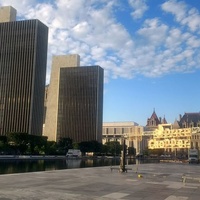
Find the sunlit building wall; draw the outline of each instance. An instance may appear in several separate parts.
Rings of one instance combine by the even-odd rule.
[[[48,137],[48,140],[54,141],[58,142],[61,138],[71,138],[75,143],[86,141],[94,141],[102,142],[102,129],[103,107],[103,86],[104,70],[99,66],[80,66],[80,59],[79,55],[64,55],[59,56],[54,56],[52,63],[52,70],[50,84],[47,91],[46,108],[46,116],[44,128],[44,135]]]
[[[195,148],[199,150],[200,150],[200,127],[194,127],[192,128],[191,143],[191,148]]]
[[[148,148],[151,149],[163,149],[168,152],[172,152],[182,150],[180,149],[187,151],[191,146],[191,139],[192,129],[190,128],[172,129],[172,125],[170,124],[160,124],[156,130],[152,132],[152,134],[151,138],[148,142]]]
[[[0,23],[5,22],[9,22],[16,21],[16,17],[17,13],[16,9],[10,6],[3,6],[5,7],[0,7]]]
[[[60,77],[60,71],[62,67],[76,67],[80,66],[80,56],[76,54],[72,55],[63,55],[53,56],[52,61],[52,65],[50,82],[49,86],[46,87],[45,98],[44,105],[45,103],[45,123],[43,126],[43,135],[48,137],[48,140],[53,141],[57,141],[57,127],[58,119],[57,121],[58,115],[58,107],[59,97]]]
[[[122,145],[123,144],[123,140],[125,137],[125,143],[127,147],[133,147],[136,149],[136,153],[138,153],[144,149],[142,137],[143,129],[143,127],[134,122],[104,122],[103,124],[102,143],[105,144],[106,142],[117,141]]]

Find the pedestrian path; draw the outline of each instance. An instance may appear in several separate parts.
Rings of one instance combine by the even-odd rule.
[[[49,171],[41,172],[0,175],[0,200],[6,199],[7,200],[19,200],[23,199],[32,200],[102,200],[151,200],[200,200],[200,181],[193,179],[189,179],[184,182],[182,176],[195,177],[200,177],[200,165],[192,165],[180,163],[158,163],[156,164],[129,165],[128,167],[133,169],[125,173],[120,173],[116,170],[111,171],[109,167],[84,168]]]

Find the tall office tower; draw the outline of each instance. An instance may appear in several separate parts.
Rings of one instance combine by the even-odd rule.
[[[14,21],[14,14],[16,17],[16,10],[11,7],[4,7],[0,9],[0,16],[2,17],[0,25],[0,135],[4,135],[8,132],[26,132],[29,134],[38,135],[42,135],[44,98],[45,86],[46,68],[47,53],[48,33],[48,27],[46,26],[38,20],[34,20]]]
[[[7,22],[16,21],[16,16],[17,12],[13,7],[9,6],[4,6],[6,7],[0,7],[0,23],[3,22]]]
[[[45,124],[44,135],[48,136],[49,140],[59,141],[60,138],[69,138],[73,139],[73,142],[91,141],[94,140],[102,142],[102,127],[103,93],[103,70],[100,66],[79,67],[80,59],[78,55],[69,55],[67,56],[57,56],[53,58],[51,78],[48,94],[46,121]]]

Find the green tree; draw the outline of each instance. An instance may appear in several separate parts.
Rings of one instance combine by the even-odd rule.
[[[65,153],[69,150],[67,149],[72,149],[73,147],[73,140],[70,138],[61,138],[58,143],[58,152],[62,154],[67,154]]]
[[[102,144],[96,141],[84,141],[80,143],[79,144],[79,145],[81,152],[85,153],[86,152],[96,152],[94,153],[101,152],[102,150]]]
[[[43,136],[28,135],[28,146],[30,146],[30,153],[33,154],[38,154],[42,151],[44,154],[44,146],[46,146],[47,142],[47,137]],[[37,145],[37,151],[35,148]]]
[[[28,134],[26,133],[18,133],[12,132],[14,133],[9,133],[7,134],[8,142],[13,148],[14,150],[15,148],[16,153],[24,154],[28,148],[28,142],[29,142],[28,138]]]
[[[53,155],[57,154],[57,143],[53,141],[47,141],[45,150],[45,154],[49,155]]]
[[[4,144],[1,140],[0,142],[0,151],[3,151],[4,149]]]
[[[136,155],[136,149],[133,147],[128,147],[128,155]]]
[[[9,133],[7,134],[8,144],[16,151],[14,152],[18,152],[21,154],[39,154],[37,153],[41,151],[39,149],[46,145],[47,141],[47,137],[42,136],[30,135],[26,133],[18,133],[12,132],[14,133]],[[36,145],[38,147],[37,152],[35,149]]]
[[[79,144],[80,143],[73,143],[73,149],[80,149]]]
[[[108,145],[104,144],[103,146],[102,144],[102,149],[101,153],[106,155],[107,154],[109,150],[108,149]]]
[[[118,141],[111,141],[104,144],[108,147],[106,148],[107,150],[106,154],[107,152],[107,154],[116,155],[120,155],[121,154],[122,146]]]
[[[7,142],[7,136],[0,136],[0,142],[2,142],[4,144],[8,143]]]

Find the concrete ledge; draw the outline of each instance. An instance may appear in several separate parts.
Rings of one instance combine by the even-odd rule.
[[[119,172],[123,172],[121,168],[119,167],[110,167],[111,172],[114,170],[118,170]],[[132,170],[132,168],[125,168],[125,170],[126,174],[128,170]]]
[[[196,177],[186,176],[182,176],[182,182],[185,183],[186,183],[186,179],[191,180],[199,181],[200,183],[200,177]]]

